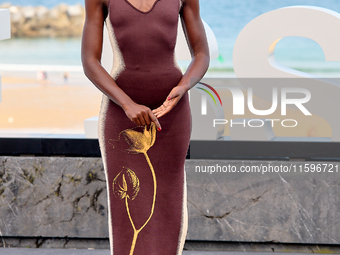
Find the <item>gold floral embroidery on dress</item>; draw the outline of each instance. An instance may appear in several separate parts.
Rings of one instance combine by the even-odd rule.
[[[117,196],[121,199],[127,198],[128,199],[134,200],[138,193],[140,188],[139,181],[138,177],[136,175],[131,169],[123,167],[123,170],[117,175],[113,181],[113,191],[116,196]]]
[[[154,123],[152,122],[148,130],[146,126],[140,126],[130,129],[123,130],[119,135],[117,140],[111,139],[109,140],[109,144],[113,146],[113,148],[117,148],[119,143],[120,149],[126,152],[134,154],[143,153],[150,168],[153,180],[154,187],[153,194],[153,201],[149,217],[143,225],[138,229],[136,229],[134,222],[130,214],[128,199],[134,200],[138,194],[140,187],[140,182],[135,172],[127,167],[123,167],[122,171],[118,173],[116,177],[114,178],[112,186],[114,195],[121,199],[125,199],[126,210],[134,232],[133,239],[129,255],[133,255],[138,235],[151,219],[154,211],[156,195],[157,185],[155,173],[154,169],[148,156],[147,151],[154,145],[156,138],[156,128]]]

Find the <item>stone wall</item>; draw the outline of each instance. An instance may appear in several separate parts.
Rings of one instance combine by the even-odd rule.
[[[24,6],[26,7],[12,5],[8,3],[0,4],[0,8],[9,8],[11,13],[11,27],[12,37],[77,37],[81,36],[85,17],[85,11],[83,6],[79,4],[75,5],[60,4],[50,9],[43,6],[34,7],[30,6]]]
[[[204,173],[204,166],[235,166],[239,169],[243,165],[254,166],[266,165],[291,167],[293,163],[286,161],[238,161],[216,160],[186,160],[186,170],[188,185],[189,228],[187,240],[196,241],[272,242],[314,244],[340,244],[340,181],[339,174],[333,167],[333,172],[319,173],[225,173]],[[61,237],[108,238],[106,187],[101,158],[36,157],[0,157],[0,231],[1,236],[42,237]],[[200,166],[201,172],[197,171]]]

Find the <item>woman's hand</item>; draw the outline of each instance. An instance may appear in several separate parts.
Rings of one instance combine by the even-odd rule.
[[[161,126],[158,120],[151,110],[151,109],[143,105],[138,104],[134,103],[132,103],[128,105],[123,107],[124,110],[128,118],[136,124],[136,125],[141,126],[147,125],[148,129],[152,121],[153,122],[154,122],[158,131],[162,130]]]
[[[172,110],[177,104],[182,97],[187,91],[187,89],[183,86],[177,86],[172,89],[167,98],[161,106],[156,109],[155,109],[151,112],[158,118],[162,117],[163,116]]]

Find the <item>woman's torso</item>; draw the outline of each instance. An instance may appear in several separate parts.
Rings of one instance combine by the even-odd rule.
[[[152,107],[156,107],[164,101],[171,89],[177,85],[183,75],[176,62],[174,53],[177,36],[178,19],[180,10],[181,0],[156,0],[151,8],[145,12],[138,9],[131,3],[126,0],[109,0],[109,14],[106,22],[111,30],[111,43],[117,51],[113,53],[120,55],[120,65],[114,65],[112,72],[116,82],[134,101]]]

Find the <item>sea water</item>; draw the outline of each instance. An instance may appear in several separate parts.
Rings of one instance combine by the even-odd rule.
[[[232,57],[233,48],[237,37],[240,32],[245,25],[258,16],[266,12],[287,6],[300,5],[306,5],[323,7],[340,13],[340,0],[265,0],[200,0],[200,9],[202,18],[207,22],[212,29],[217,39],[219,47],[219,57],[211,62],[210,67],[210,71],[233,72]],[[80,38],[68,38],[64,39],[54,38],[25,39],[21,38],[12,38],[12,39],[0,42],[0,69],[20,69],[20,67],[28,68],[31,66],[48,65],[52,68],[61,69],[65,66],[71,71],[81,71],[80,48]],[[340,73],[340,62],[326,62],[321,47],[315,42],[309,39],[298,37],[289,37],[281,40],[276,47],[275,52],[275,56],[278,62],[289,67],[312,73],[324,73],[327,75],[334,76]],[[0,3],[9,2],[14,5],[31,6],[45,5],[46,7],[50,8],[62,2],[72,5],[78,3],[84,5],[84,1],[72,0],[66,0],[62,1],[54,0],[45,1],[39,0],[25,0],[1,1]],[[180,62],[181,67],[185,67],[186,62]]]

